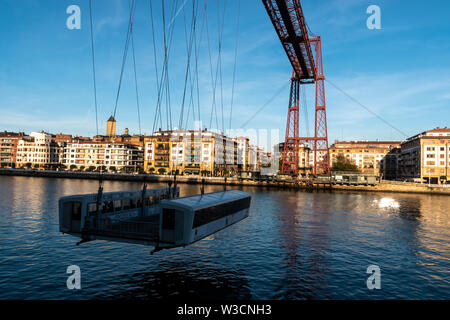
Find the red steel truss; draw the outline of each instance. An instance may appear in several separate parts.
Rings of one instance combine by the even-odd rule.
[[[291,85],[284,151],[282,157],[282,173],[298,177],[299,169],[299,151],[301,145],[309,146],[313,151],[314,159],[313,174],[328,174],[330,170],[327,131],[325,92],[321,41],[320,37],[310,38],[308,32],[301,5],[299,0],[262,0],[293,68],[293,75],[291,79]],[[316,83],[315,110],[315,130],[314,137],[299,137],[299,104],[300,84]]]

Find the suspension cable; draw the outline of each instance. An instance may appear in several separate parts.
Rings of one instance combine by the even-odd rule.
[[[223,34],[225,19],[226,8],[227,0],[224,0],[224,7],[223,12],[222,23],[220,23],[220,3],[218,6],[218,19],[219,23],[218,26],[219,40],[218,47],[219,45],[218,52],[218,68],[220,84],[221,109],[222,125],[222,132],[225,132],[224,115],[223,90],[223,85],[222,64],[222,46]]]
[[[261,112],[274,100],[284,91],[289,84],[290,83],[290,79],[287,83],[283,84],[277,92],[263,105],[246,121],[241,125],[241,128],[245,128],[248,124],[249,123]]]
[[[240,17],[241,0],[238,0],[237,24],[236,33],[235,51],[234,62],[233,74],[232,91],[231,98],[230,111],[229,128],[231,131],[232,127],[232,121],[233,109],[234,95],[235,85],[236,69],[237,63],[238,43],[239,37]]]
[[[164,93],[165,94],[167,117],[167,127],[170,128],[172,127],[171,119],[170,96],[168,65],[172,40],[173,39],[174,21],[177,15],[176,10],[178,7],[178,0],[176,0],[174,5],[172,7],[172,17],[171,21],[169,25],[169,30],[167,33],[166,26],[164,0],[162,0],[162,11],[163,23],[164,45],[164,56],[163,69],[161,74],[161,78],[158,92],[157,111],[155,114],[155,119],[153,127],[153,131],[155,131],[157,119],[158,119],[158,113],[160,118],[162,128],[161,106]]]
[[[215,90],[216,90],[213,73],[213,68],[211,50],[210,40],[209,29],[208,16],[207,5],[207,1],[205,1],[205,13],[206,29],[207,37],[208,51],[210,66],[211,83],[212,87],[212,97],[211,112],[210,116],[209,127],[211,128],[212,124],[213,116],[215,108],[216,99],[215,98]],[[216,115],[216,122],[217,120],[217,113]]]
[[[152,0],[149,0],[150,9],[150,13],[152,30],[153,50],[154,54],[154,60],[156,79],[158,100],[155,109],[155,118],[152,131],[154,132],[155,130],[157,120],[159,114],[160,123],[162,128],[162,122],[160,110],[159,105],[159,98],[161,90],[160,85],[159,75],[158,68],[158,62],[156,50],[156,39],[155,35],[154,18],[153,11]]]
[[[192,108],[193,121],[195,122],[196,117],[195,114],[196,112],[194,102],[194,98],[195,76],[196,75],[192,76],[191,65],[192,47],[194,47],[194,59],[196,59],[196,29],[198,10],[198,1],[194,0],[193,1],[192,14],[190,36],[190,42],[187,41],[187,31],[186,16],[184,12],[185,30],[186,44],[187,48],[189,68],[189,77],[190,93],[188,110],[186,117],[186,123],[185,128],[188,128],[189,116]]]
[[[197,97],[197,101],[198,115],[199,125],[201,122],[201,116],[200,99],[199,78],[198,65],[199,55],[199,50],[201,47],[203,33],[204,29],[205,21],[205,15],[204,15],[202,23],[202,27],[200,33],[198,44],[196,42],[195,51],[195,65],[196,79]],[[207,2],[207,0],[204,1]]]
[[[134,41],[133,30],[133,24],[131,24],[131,30],[130,32],[131,36],[132,54],[134,71],[135,87],[136,97],[137,109],[138,121],[139,131],[139,135],[141,135],[142,134],[141,127],[140,108],[139,97],[138,85],[137,76],[136,64],[135,53]],[[129,7],[130,13],[131,11],[130,0],[128,0]]]
[[[117,91],[115,105],[113,115],[114,119],[116,116],[116,114],[121,87],[124,69],[126,62],[126,61],[128,50],[130,39],[133,17],[135,11],[137,0],[132,0],[131,8],[129,18],[129,20],[125,45],[122,61],[122,63],[119,81],[118,89]]]
[[[91,46],[92,67],[93,75],[93,79],[94,99],[95,107],[96,127],[96,135],[98,136],[99,132],[98,127],[98,114],[97,95],[96,78],[95,57],[94,43],[93,30],[92,8],[92,2],[93,1],[89,0],[90,20],[90,26]]]
[[[195,13],[196,15],[195,5],[196,1],[193,0],[192,18],[190,31],[189,40],[188,41],[187,27],[185,11],[183,8],[184,18],[185,34],[187,50],[187,63],[185,77],[184,87],[180,114],[179,125],[180,129],[182,128],[183,124],[184,109],[185,105],[187,86],[189,80],[191,88],[191,100],[192,98],[192,81],[190,75],[190,70],[191,56],[192,52],[194,31],[196,20]],[[189,112],[190,108],[188,108],[188,114],[187,119],[189,116]]]

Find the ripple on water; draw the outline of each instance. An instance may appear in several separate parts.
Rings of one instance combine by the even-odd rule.
[[[189,247],[159,252],[151,257],[149,247],[99,241],[76,246],[76,238],[58,232],[57,199],[68,194],[96,192],[97,182],[93,181],[12,177],[0,177],[0,299],[174,299],[182,297],[209,299],[450,299],[450,234],[449,229],[450,207],[448,197],[423,195],[354,193],[311,193],[243,188],[252,194],[252,205],[249,218]],[[372,264],[380,265],[382,273],[382,291],[369,291],[366,286],[367,267]],[[73,264],[79,265],[82,273],[82,291],[70,291],[66,289],[67,267]],[[105,190],[114,191],[141,188],[140,184],[124,182],[105,182]],[[198,186],[181,185],[183,195],[198,193]],[[206,192],[222,189],[217,186],[206,186]]]

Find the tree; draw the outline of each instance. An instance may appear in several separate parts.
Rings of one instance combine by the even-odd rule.
[[[76,165],[70,165],[70,170],[74,170],[78,167]]]
[[[164,175],[166,173],[166,169],[162,168],[160,168],[159,170],[158,168],[158,173],[162,175]]]
[[[336,160],[333,164],[332,168],[330,169],[333,171],[355,172],[359,172],[359,170],[355,163],[354,163],[349,159],[340,153],[336,158]]]
[[[35,164],[34,167],[36,169],[40,168],[39,167],[39,164]]]
[[[85,166],[80,166],[80,171],[83,171],[85,168]]]
[[[115,172],[116,171],[116,167],[114,166],[112,166],[108,169],[111,171]]]
[[[149,171],[152,175],[155,171],[155,168],[151,167],[150,169],[149,167]]]

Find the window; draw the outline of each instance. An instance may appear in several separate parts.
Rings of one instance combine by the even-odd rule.
[[[231,215],[247,208],[250,206],[250,197],[241,199],[211,207],[198,210],[195,213],[193,225],[193,229],[203,225],[222,218],[226,216]]]

